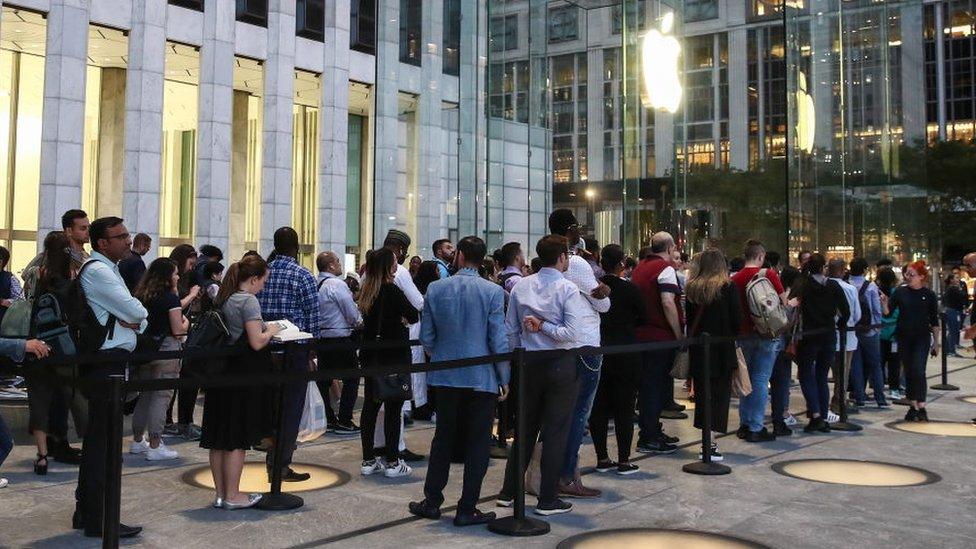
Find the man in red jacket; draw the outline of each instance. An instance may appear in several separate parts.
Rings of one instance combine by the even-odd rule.
[[[676,341],[684,338],[683,326],[684,322],[681,304],[681,288],[671,259],[676,247],[673,237],[668,232],[659,232],[652,236],[650,255],[644,258],[633,271],[632,281],[639,289],[647,311],[648,323],[637,327],[636,334],[639,342],[653,342]],[[660,421],[661,412],[673,389],[673,380],[669,375],[676,356],[676,348],[643,352],[641,380],[638,399],[640,415],[639,423],[640,429],[637,446],[638,452],[658,454],[675,452],[677,438],[667,436],[663,431]]]

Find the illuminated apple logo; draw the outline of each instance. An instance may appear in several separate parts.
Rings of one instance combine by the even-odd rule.
[[[642,102],[645,107],[659,109],[674,113],[680,106],[682,95],[682,87],[679,79],[678,60],[681,50],[679,42],[671,33],[673,26],[673,12],[663,15],[659,29],[651,29],[643,37],[641,54],[642,60],[644,91]]]
[[[808,90],[807,81],[805,75],[802,71],[798,71],[798,86],[795,96],[797,111],[796,134],[796,147],[800,150],[809,154],[813,150],[816,126],[815,119],[815,108],[813,99]]]

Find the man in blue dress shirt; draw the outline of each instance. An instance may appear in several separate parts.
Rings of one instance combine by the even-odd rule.
[[[427,384],[437,387],[436,411],[437,419],[424,491],[425,500],[409,504],[410,513],[429,519],[439,519],[444,487],[447,483],[455,439],[462,434],[466,437],[463,487],[454,522],[456,526],[483,524],[495,519],[495,513],[482,513],[475,507],[479,499],[482,482],[488,466],[491,429],[496,400],[507,397],[510,372],[508,363],[494,363],[428,372]],[[487,252],[486,242],[475,236],[462,238],[457,247],[457,262],[460,269],[455,276],[434,281],[428,288],[422,313],[420,340],[433,361],[441,361],[504,353],[509,351],[504,316],[505,291],[498,285],[479,277],[478,269]]]

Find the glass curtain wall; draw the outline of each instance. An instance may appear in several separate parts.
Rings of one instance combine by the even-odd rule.
[[[320,143],[319,124],[319,107],[321,95],[321,75],[296,70],[295,83],[295,95],[293,109],[293,150],[292,225],[298,234],[300,247],[299,252],[299,263],[309,268],[314,268],[317,218],[318,172]]]
[[[199,50],[194,47],[168,41],[166,50],[163,101],[162,180],[160,199],[160,256],[168,254],[174,246],[183,243],[192,244],[194,212],[193,208],[196,177],[196,156],[198,112]]]
[[[372,179],[372,157],[370,153],[370,116],[372,105],[372,89],[369,85],[358,82],[349,82],[349,114],[346,199],[346,251],[348,264],[357,265],[357,261],[363,260],[372,238],[372,225],[369,221],[372,217],[372,187],[369,183]]]
[[[229,245],[228,257],[241,257],[246,250],[256,250],[258,246],[258,236],[260,228],[260,207],[262,152],[263,80],[263,67],[261,63],[252,59],[235,57],[232,126],[232,146]]]
[[[25,10],[2,7],[2,40],[0,44],[0,243],[11,252],[10,270],[18,274],[35,255],[37,238],[41,135],[44,77],[46,22],[42,16]]]

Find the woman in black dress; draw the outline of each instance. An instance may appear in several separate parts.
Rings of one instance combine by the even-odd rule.
[[[704,333],[717,337],[732,337],[737,335],[742,322],[740,302],[736,286],[730,281],[726,258],[719,250],[709,249],[693,257],[686,289],[686,318],[689,322],[688,337],[697,337]],[[735,345],[731,340],[712,344],[706,380],[704,354],[701,346],[690,347],[690,369],[695,388],[695,412],[694,423],[697,428],[702,429],[706,404],[704,386],[708,382],[710,391],[710,426],[712,431],[726,433],[731,393],[731,377],[734,368],[738,367]],[[712,446],[712,461],[720,461],[724,458],[713,441]]]
[[[216,496],[213,506],[229,510],[251,507],[261,499],[259,494],[246,495],[239,492],[239,486],[246,450],[256,445],[271,433],[270,419],[272,415],[268,401],[260,387],[215,387],[208,389],[204,405],[202,432],[200,446],[209,450],[211,470],[215,484]],[[221,309],[231,338],[240,347],[243,354],[229,358],[226,362],[226,374],[266,372],[271,371],[270,341],[282,328],[276,323],[264,324],[256,294],[262,290],[268,276],[267,263],[259,257],[249,256],[231,266],[223,280],[216,302]]]
[[[402,290],[393,283],[397,265],[394,254],[391,250],[384,248],[374,251],[367,263],[358,303],[364,317],[363,336],[365,343],[381,342],[409,341],[407,325],[419,322],[419,313],[409,302]],[[408,476],[412,469],[399,457],[396,442],[400,435],[400,411],[405,400],[401,398],[380,401],[375,396],[377,379],[367,378],[364,390],[364,402],[360,420],[363,457],[361,472],[365,476],[381,471],[389,478]],[[388,365],[403,365],[411,363],[411,352],[408,346],[387,349],[361,351],[361,358],[364,369],[376,368]],[[373,446],[376,420],[381,405],[385,405],[384,422],[384,434],[386,442],[386,463],[376,458]]]

